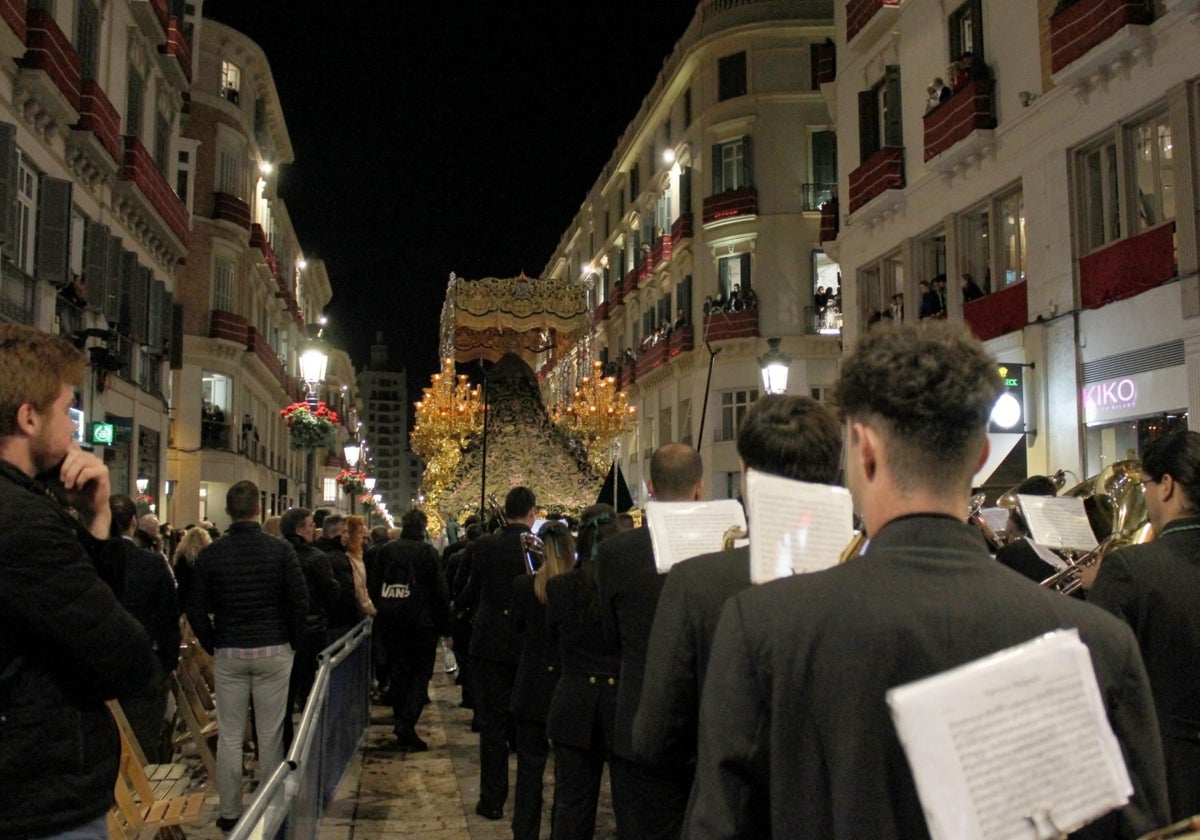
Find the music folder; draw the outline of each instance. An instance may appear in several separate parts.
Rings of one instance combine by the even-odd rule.
[[[725,532],[732,527],[746,529],[746,520],[743,508],[737,500],[727,499],[704,502],[671,502],[649,501],[645,507],[646,524],[650,531],[656,566],[659,573],[665,573],[676,563],[694,556],[722,551]]]
[[[1075,628],[1053,632],[948,671],[888,690],[886,700],[909,764],[933,840],[1052,840],[1128,803],[1133,791],[1121,750],[1109,722],[1088,650]]]
[[[1019,494],[1017,498],[1018,505],[1027,523],[1032,541],[1041,545],[1060,550],[1070,549],[1089,551],[1097,547],[1097,540],[1088,519],[1083,499],[1076,497],[1053,497]]]
[[[751,581],[761,583],[795,574],[822,570],[836,565],[853,535],[853,505],[848,489],[836,486],[804,482],[752,470],[746,472],[746,497],[751,529],[750,548]]]

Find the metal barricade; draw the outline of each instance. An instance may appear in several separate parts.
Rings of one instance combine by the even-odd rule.
[[[229,840],[247,840],[251,838],[274,838],[280,840],[316,840],[323,817],[338,784],[348,768],[368,726],[371,704],[372,620],[367,618],[324,650],[318,657],[318,671],[290,750],[283,763],[265,774],[254,799],[229,836]]]

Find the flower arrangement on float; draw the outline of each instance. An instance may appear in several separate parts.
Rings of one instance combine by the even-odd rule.
[[[359,470],[352,468],[344,469],[335,477],[335,481],[347,495],[353,495],[362,494],[366,488],[365,482],[367,477],[365,473]]]
[[[337,413],[333,411],[323,402],[318,402],[313,409],[306,402],[296,402],[280,410],[280,417],[283,418],[289,430],[289,444],[292,449],[309,450],[320,447],[329,448],[333,442],[335,428],[339,420]]]

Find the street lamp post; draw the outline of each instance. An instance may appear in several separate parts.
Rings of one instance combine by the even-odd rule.
[[[782,339],[773,337],[768,339],[769,350],[764,355],[758,358],[761,371],[763,389],[766,394],[787,394],[788,367],[793,359],[790,355],[780,352],[779,347]]]
[[[350,470],[356,470],[361,451],[361,446],[355,442],[348,442],[343,447],[343,453]],[[354,516],[355,512],[356,493],[350,492],[350,514]]]
[[[315,411],[319,400],[318,390],[325,378],[328,361],[328,355],[323,341],[318,338],[309,340],[299,359],[301,378],[305,383],[307,389],[306,402],[311,411]],[[307,462],[306,493],[309,507],[314,508],[315,448],[308,450]]]

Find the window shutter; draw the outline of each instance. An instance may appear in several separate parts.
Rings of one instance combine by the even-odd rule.
[[[88,220],[86,228],[85,246],[84,278],[87,291],[88,306],[95,311],[104,311],[106,296],[107,250],[110,236],[107,227],[94,221]]]
[[[35,273],[38,278],[52,284],[57,288],[63,288],[69,281],[69,246],[72,186],[71,182],[42,175],[39,182],[39,201],[36,236],[36,260]]]
[[[680,176],[680,214],[690,213],[692,204],[692,168],[689,166],[682,169]]]
[[[876,95],[872,89],[858,93],[859,119],[860,163],[865,163],[878,149],[878,141],[879,131]]]
[[[149,321],[150,287],[153,272],[149,269],[136,265],[132,278],[130,299],[127,303],[130,317],[130,334],[140,344],[148,344]]]
[[[718,291],[719,295],[727,295],[731,287],[729,275],[730,258],[719,259],[718,268]]]
[[[0,243],[12,249],[18,240],[16,203],[18,162],[15,138],[16,126],[0,122]]]
[[[971,0],[969,12],[972,24],[972,44],[968,46],[972,50],[975,61],[984,62],[984,45],[982,11],[982,0]]]
[[[742,138],[743,149],[742,162],[742,171],[740,174],[739,187],[744,188],[754,186],[753,176],[752,153],[752,137],[748,135]]]
[[[884,122],[884,132],[885,146],[892,147],[903,147],[901,98],[900,83],[900,67],[896,65],[891,65],[886,68],[884,82],[885,86],[884,99],[885,105]]]
[[[741,267],[741,285],[743,294],[751,288],[751,255],[748,253],[740,255]]]
[[[724,192],[722,173],[722,148],[720,144],[713,144],[711,148],[712,190],[712,195],[717,195]]]
[[[175,370],[182,369],[183,355],[183,306],[173,304],[173,294],[165,291],[164,298],[164,305],[165,325],[169,325],[166,337],[168,343],[166,348],[170,358],[170,369]]]
[[[110,325],[118,325],[120,313],[119,306],[122,256],[121,238],[110,234],[108,240],[104,306],[103,312]]]
[[[133,315],[133,299],[137,284],[137,278],[141,271],[137,261],[137,255],[131,252],[124,252],[122,256],[119,287],[118,316],[119,328],[125,334],[133,337],[135,333],[135,319]]]
[[[152,280],[150,284],[147,329],[144,343],[149,347],[152,353],[157,354],[162,352],[164,319],[163,312],[163,300],[165,289],[164,281]]]

